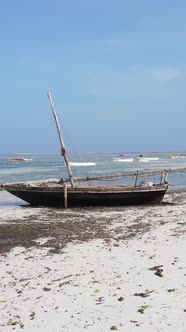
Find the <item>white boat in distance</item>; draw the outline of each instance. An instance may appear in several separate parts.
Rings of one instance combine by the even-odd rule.
[[[69,161],[70,166],[74,166],[76,167],[83,166],[87,166],[85,167],[90,166],[94,166],[97,164],[94,162],[71,162]]]
[[[137,157],[136,160],[138,162],[149,162],[149,159],[144,157]]]
[[[176,155],[174,156],[170,156],[170,158],[175,159],[185,159],[186,157],[186,155]]]
[[[141,155],[137,157],[136,161],[141,162],[146,162],[159,160],[159,157],[145,157],[142,155]]]
[[[112,161],[115,162],[132,162],[135,160],[132,158],[112,158]]]

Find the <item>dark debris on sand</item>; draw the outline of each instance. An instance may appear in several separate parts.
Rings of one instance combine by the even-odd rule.
[[[69,243],[73,241],[80,241],[78,242],[88,241],[92,239],[104,239],[108,244],[113,238],[118,244],[120,240],[127,240],[136,236],[137,235],[147,232],[150,228],[150,224],[142,223],[125,227],[125,232],[122,232],[121,227],[116,228],[113,233],[108,230],[108,226],[112,224],[113,220],[112,217],[108,218],[97,217],[92,214],[91,217],[85,217],[86,213],[82,214],[82,212],[77,210],[73,213],[61,211],[58,209],[46,209],[38,215],[26,216],[22,219],[17,219],[12,221],[6,221],[2,224],[0,224],[0,254],[4,254],[17,246],[22,246],[26,248],[35,247],[44,247],[49,248],[49,253],[60,253],[63,248]],[[48,238],[47,242],[43,244],[38,244],[35,240],[40,238]]]

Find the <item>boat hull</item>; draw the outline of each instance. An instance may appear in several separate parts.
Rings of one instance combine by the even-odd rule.
[[[118,190],[105,190],[81,188],[68,188],[66,196],[63,188],[52,189],[50,188],[23,188],[25,189],[10,187],[4,189],[15,196],[25,201],[33,206],[42,206],[65,207],[65,200],[68,207],[108,206],[125,206],[129,205],[150,204],[160,204],[162,201],[166,191],[168,187],[164,186],[160,186],[159,188],[148,188],[128,190],[116,189]]]

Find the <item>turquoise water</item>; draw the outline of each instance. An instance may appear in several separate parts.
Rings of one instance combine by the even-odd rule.
[[[116,153],[83,153],[85,154],[73,155],[68,154],[69,161],[80,162],[95,162],[96,166],[86,167],[71,167],[74,176],[94,176],[111,175],[116,173],[150,170],[179,168],[186,167],[186,158],[180,159],[171,159],[170,157],[177,154],[173,153],[147,153],[143,156],[147,157],[158,157],[160,160],[145,162],[137,162],[136,159],[139,155],[139,153],[128,153],[127,158],[134,158],[134,162],[127,162],[123,163],[119,162],[113,162],[112,157],[125,158]],[[42,179],[68,177],[65,165],[64,164],[63,157],[58,154],[32,154],[24,153],[26,154],[12,155],[0,155],[0,183],[8,182],[38,180]],[[168,179],[170,184],[171,190],[186,189],[186,172],[170,173]],[[23,162],[14,162],[9,160],[12,158],[19,158],[17,157],[26,158],[31,158],[33,161]],[[150,180],[155,181],[155,176]],[[126,182],[125,180],[121,180]]]

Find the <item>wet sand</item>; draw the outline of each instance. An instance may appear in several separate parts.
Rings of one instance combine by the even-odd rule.
[[[1,291],[0,310],[1,314],[0,331],[50,332],[113,331],[186,331],[186,251],[185,241],[186,219],[186,193],[172,193],[165,196],[165,204],[158,206],[85,209],[69,209],[69,210],[34,208],[26,206],[19,206],[20,202],[10,195],[4,192],[0,192],[1,203],[0,208],[0,283]]]

